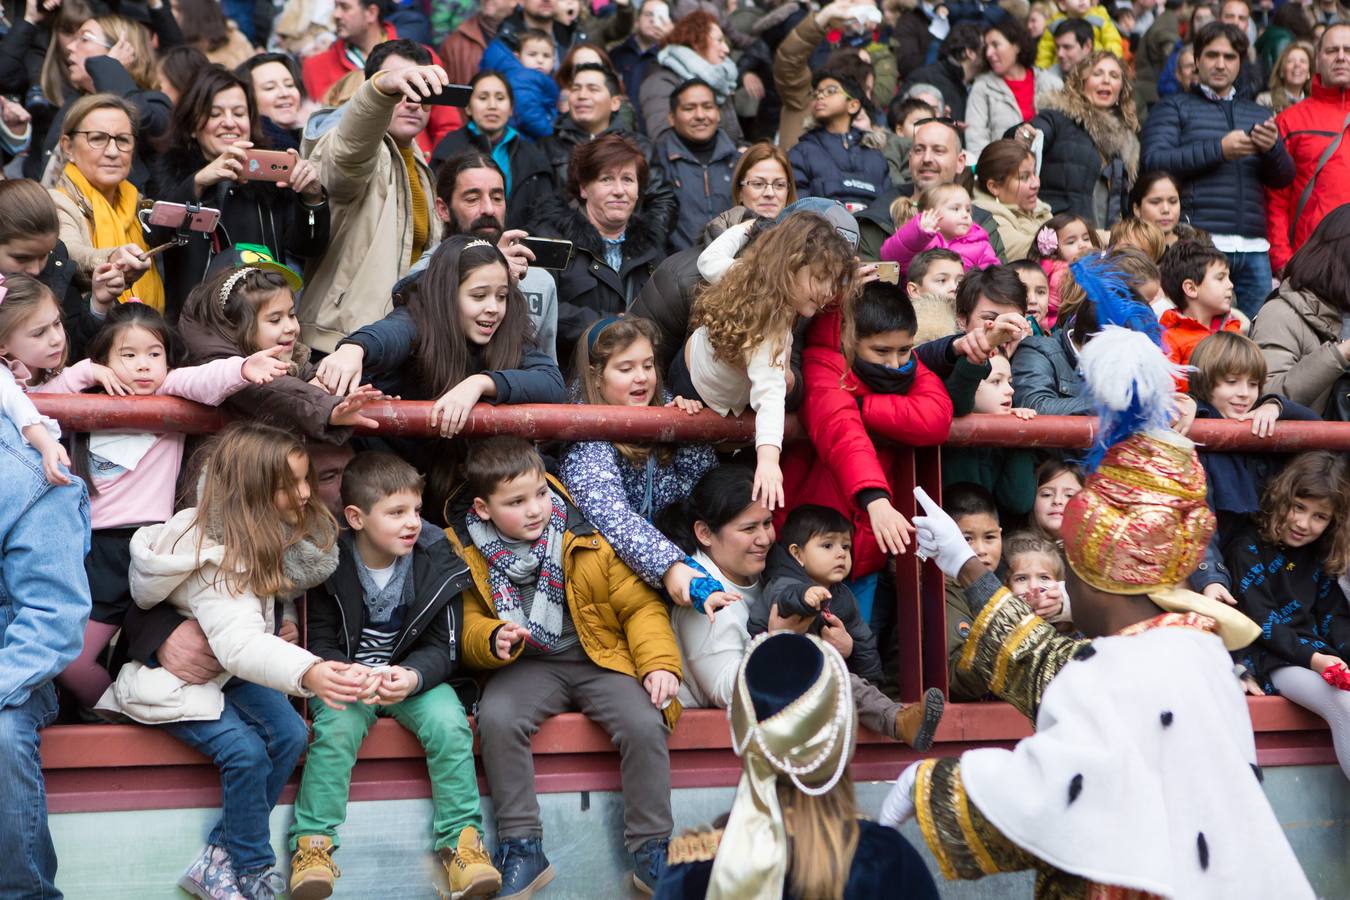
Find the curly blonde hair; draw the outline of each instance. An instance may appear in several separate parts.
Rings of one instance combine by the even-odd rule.
[[[721,280],[702,289],[693,306],[690,330],[704,327],[716,357],[729,364],[744,364],[763,341],[771,341],[772,358],[777,359],[784,353],[797,313],[793,304],[798,273],[805,268],[831,284],[831,292],[841,309],[845,348],[851,348],[852,317],[851,307],[856,288],[854,280],[855,261],[853,249],[826,218],[811,212],[796,212],[754,240]]]
[[[1134,99],[1133,79],[1122,61],[1109,50],[1097,50],[1074,66],[1064,77],[1064,92],[1092,105],[1086,94],[1086,81],[1094,68],[1103,61],[1110,60],[1120,69],[1122,77],[1121,89],[1114,110],[1128,128],[1137,135],[1141,129]]]

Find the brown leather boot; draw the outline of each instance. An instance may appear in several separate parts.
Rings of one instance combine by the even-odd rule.
[[[894,738],[920,752],[925,752],[931,748],[935,732],[943,714],[945,702],[942,692],[936,688],[929,688],[920,702],[906,705],[902,704],[897,712],[894,725]]]

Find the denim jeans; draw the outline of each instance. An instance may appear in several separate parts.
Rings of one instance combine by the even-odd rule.
[[[1229,263],[1230,277],[1234,287],[1235,306],[1250,319],[1254,318],[1272,289],[1272,273],[1268,253],[1259,252],[1226,253]]]
[[[225,707],[218,720],[178,722],[161,726],[178,739],[210,757],[221,771],[222,815],[210,834],[209,842],[225,848],[237,873],[252,872],[272,866],[276,862],[270,841],[269,818],[283,788],[306,747],[308,732],[303,720],[281,692],[235,678],[224,686]]]
[[[31,693],[21,705],[0,708],[0,861],[0,896],[7,900],[58,899],[63,896],[54,884],[57,861],[48,826],[45,787],[38,750],[38,731],[54,720],[57,710],[55,689],[50,681]]]

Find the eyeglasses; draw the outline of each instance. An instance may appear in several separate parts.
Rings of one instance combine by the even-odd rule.
[[[824,99],[838,95],[843,93],[846,97],[850,97],[838,84],[832,84],[816,90],[814,93],[815,98],[820,99]]]
[[[771,189],[776,193],[786,193],[788,186],[788,182],[784,180],[767,181],[758,179],[741,181],[740,186],[756,193],[763,193]]]
[[[110,140],[114,143],[117,149],[122,152],[131,152],[135,145],[135,137],[130,134],[119,134],[115,135],[101,131],[91,131],[83,130],[70,133],[76,135],[84,135],[87,142],[93,150],[105,150]]]

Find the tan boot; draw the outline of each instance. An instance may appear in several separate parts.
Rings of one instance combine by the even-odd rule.
[[[918,751],[925,752],[931,748],[935,732],[943,713],[945,702],[942,692],[936,688],[930,688],[925,693],[921,702],[905,705],[901,705],[896,715],[894,729],[896,739]]]
[[[303,836],[298,839],[296,851],[292,858],[292,873],[289,885],[292,900],[322,900],[331,896],[335,881],[341,874],[331,857],[333,846],[332,840],[325,836]]]
[[[490,897],[501,888],[501,874],[492,866],[477,829],[471,826],[463,829],[454,848],[443,848],[440,852],[441,860],[448,874],[452,900]]]

